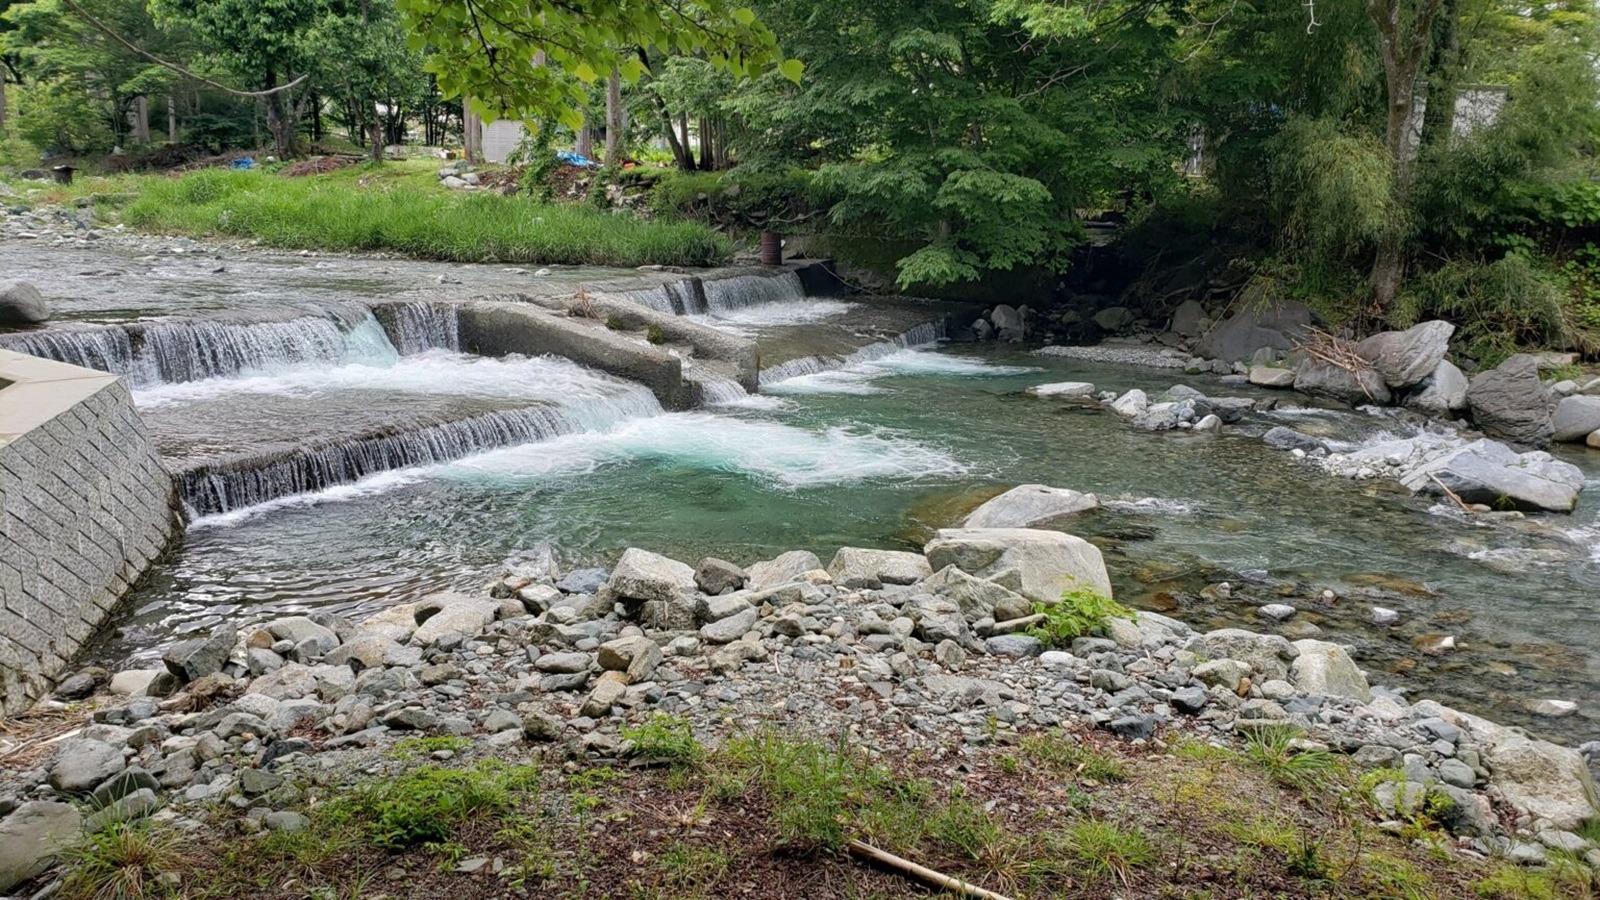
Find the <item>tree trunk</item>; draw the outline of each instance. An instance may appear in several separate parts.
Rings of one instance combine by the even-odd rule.
[[[178,124],[176,102],[174,95],[170,93],[167,96],[167,130],[169,143],[176,144],[178,140]]]
[[[577,155],[587,158],[593,158],[594,140],[594,130],[587,117],[576,135],[574,150]]]
[[[695,168],[694,151],[690,136],[689,123],[687,112],[680,112],[678,120],[678,126],[681,136],[680,140],[685,154],[680,164],[685,171],[693,171]]]
[[[687,149],[679,140],[673,120],[669,112],[661,101],[657,98],[656,103],[661,118],[664,134],[678,168],[686,171],[692,169],[692,162],[687,159]]]
[[[382,118],[375,114],[370,125],[370,157],[372,162],[377,163],[383,161],[384,141],[384,134],[385,130]]]
[[[700,138],[700,168],[704,171],[714,171],[713,140],[712,130],[709,125],[709,121],[705,116],[698,119],[698,126]]]
[[[481,162],[482,148],[482,126],[480,117],[470,109],[470,98],[463,97],[463,147],[466,160],[473,163]]]
[[[621,155],[626,144],[625,135],[625,112],[621,98],[621,82],[619,70],[613,68],[608,78],[606,101],[606,117],[605,162],[606,166],[616,166],[622,163]]]

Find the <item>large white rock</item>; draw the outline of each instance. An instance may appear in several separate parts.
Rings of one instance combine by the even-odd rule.
[[[1571,830],[1600,813],[1600,794],[1580,752],[1537,739],[1481,718],[1445,707],[1433,701],[1424,700],[1414,705],[1413,710],[1422,715],[1436,716],[1467,731],[1478,745],[1482,761],[1489,772],[1489,782],[1512,806],[1537,818],[1547,819],[1557,828]]]
[[[693,570],[689,565],[655,553],[636,548],[628,548],[618,562],[610,576],[605,588],[609,598],[634,603],[653,601],[666,602],[691,602],[698,591]]]
[[[1038,484],[1025,484],[1007,491],[982,504],[966,517],[963,523],[964,528],[1033,528],[1058,519],[1099,507],[1096,495]]]
[[[1087,588],[1110,598],[1113,590],[1099,549],[1078,537],[1061,532],[1032,529],[995,528],[941,529],[924,550],[935,570],[952,565],[970,574],[994,581],[1033,600],[1051,602],[1058,600],[1067,591]]]
[[[1444,359],[1455,326],[1441,319],[1421,323],[1406,330],[1384,332],[1370,336],[1357,345],[1357,352],[1372,365],[1389,387],[1399,389],[1409,387],[1419,383],[1430,376]]]
[[[1077,398],[1087,399],[1094,397],[1097,388],[1092,383],[1084,382],[1058,382],[1032,386],[1026,389],[1027,393],[1038,397]]]
[[[1465,501],[1500,506],[1509,504],[1517,508],[1569,512],[1574,508],[1585,481],[1582,471],[1572,464],[1555,459],[1543,451],[1518,453],[1503,443],[1481,439],[1431,458],[1401,475],[1401,483],[1414,492],[1441,493],[1441,484]]]
[[[1553,440],[1560,442],[1583,442],[1589,434],[1600,428],[1600,396],[1580,395],[1573,395],[1562,398],[1557,404],[1553,420]]]
[[[58,854],[80,839],[82,828],[82,815],[70,804],[52,801],[37,800],[21,804],[0,822],[0,893],[8,892],[15,886],[44,872]]]
[[[1226,628],[1212,631],[1200,636],[1193,643],[1211,660],[1231,659],[1247,663],[1259,674],[1258,682],[1274,679],[1287,679],[1290,665],[1299,653],[1298,649],[1285,638],[1279,635],[1261,634],[1237,628]]]
[[[834,583],[844,588],[879,590],[884,584],[903,585],[913,584],[931,575],[932,571],[927,559],[921,554],[903,551],[893,551],[848,547],[842,547],[836,553],[827,570]]]
[[[747,567],[746,589],[752,591],[760,591],[799,580],[801,575],[807,572],[822,568],[821,560],[814,554],[808,551],[798,550],[784,553],[771,560],[756,563]]]
[[[1026,597],[999,584],[967,573],[954,565],[944,567],[921,583],[922,588],[936,595],[952,600],[958,604],[963,615],[974,621],[987,617],[1000,621],[1007,621],[1027,615],[1031,612],[1031,603]]]
[[[457,633],[467,638],[476,637],[495,620],[499,607],[496,601],[451,594],[429,597],[421,603],[433,605],[436,610],[421,623],[411,637],[411,642],[418,646],[427,646],[447,633]]]
[[[1407,398],[1405,405],[1429,415],[1444,416],[1467,409],[1468,380],[1458,367],[1446,360],[1441,360],[1432,373],[1421,385],[1420,389]]]
[[[1299,654],[1290,665],[1291,682],[1307,693],[1324,696],[1352,698],[1364,704],[1373,698],[1368,681],[1343,648],[1333,643],[1311,639],[1292,642]]]
[[[1149,407],[1150,403],[1148,396],[1142,389],[1134,388],[1126,392],[1110,404],[1110,408],[1119,415],[1127,417],[1132,417],[1140,415]]]

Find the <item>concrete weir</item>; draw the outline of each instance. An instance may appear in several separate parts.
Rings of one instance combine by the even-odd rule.
[[[119,376],[0,349],[0,716],[18,713],[43,695],[145,570],[162,555],[181,526],[173,479],[161,462],[134,407],[130,393]]]

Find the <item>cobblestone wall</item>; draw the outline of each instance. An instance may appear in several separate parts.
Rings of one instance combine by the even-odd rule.
[[[181,525],[172,478],[158,458],[124,384],[112,375],[0,350],[0,715],[16,714],[45,693],[136,580],[163,552]]]

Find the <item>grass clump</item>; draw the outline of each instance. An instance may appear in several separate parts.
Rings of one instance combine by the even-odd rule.
[[[451,769],[432,766],[422,767],[393,779],[377,781],[336,802],[336,814],[363,829],[368,844],[391,852],[426,843],[443,844],[451,837],[456,826],[474,816],[504,812],[536,787],[536,769],[530,766],[510,766],[489,759],[469,769]]]
[[[694,736],[690,723],[683,718],[658,712],[640,725],[621,728],[621,735],[633,744],[633,755],[674,765],[688,766],[697,764],[705,758],[705,748]]]
[[[1060,835],[1061,850],[1078,868],[1096,881],[1111,877],[1126,885],[1132,872],[1151,863],[1156,858],[1150,839],[1138,828],[1125,829],[1104,820],[1092,819],[1068,825]]]
[[[1295,729],[1281,726],[1255,729],[1249,736],[1243,757],[1261,768],[1278,784],[1301,790],[1317,790],[1325,787],[1337,772],[1337,759],[1327,750],[1297,748],[1293,742],[1299,735]]]
[[[465,262],[505,262],[628,266],[649,265],[705,266],[723,262],[731,252],[727,239],[699,223],[649,222],[629,216],[607,214],[585,206],[549,205],[487,192],[451,193],[421,178],[385,177],[364,166],[351,169],[369,175],[366,180],[341,173],[294,179],[257,171],[204,170],[178,178],[138,179],[139,196],[121,211],[124,224],[148,231],[251,238],[275,247],[349,252],[386,251],[420,258]]]
[[[1089,745],[1060,730],[1027,735],[1021,742],[1021,750],[1029,759],[1058,775],[1070,775],[1102,783],[1116,783],[1127,779],[1127,766],[1117,756]]]
[[[174,833],[158,829],[149,822],[117,823],[90,835],[63,855],[66,871],[59,896],[71,900],[136,900],[175,894],[170,885],[163,883],[162,875],[174,874],[183,862]]]
[[[1058,603],[1036,603],[1033,608],[1035,613],[1046,616],[1044,622],[1029,629],[1028,633],[1050,646],[1065,646],[1078,637],[1094,634],[1103,634],[1108,620],[1112,618],[1134,619],[1135,614],[1132,610],[1097,592],[1085,588],[1065,592]]]
[[[397,742],[388,754],[395,759],[409,759],[445,751],[452,753],[459,753],[471,746],[471,740],[457,735],[436,735],[432,736],[409,737]]]

